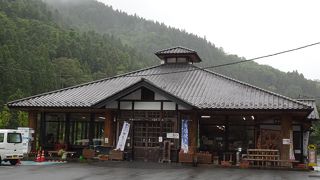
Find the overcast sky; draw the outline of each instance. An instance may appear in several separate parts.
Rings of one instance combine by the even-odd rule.
[[[235,0],[98,0],[112,6],[115,9],[119,9],[130,14],[136,14],[147,19],[165,23],[166,24],[206,38],[217,46],[222,48],[228,53],[248,58],[252,58],[313,43],[320,41],[320,0],[314,0]],[[267,64],[286,72],[289,71],[297,70],[309,79],[320,79],[320,45],[310,48],[274,57],[256,61],[261,64]]]

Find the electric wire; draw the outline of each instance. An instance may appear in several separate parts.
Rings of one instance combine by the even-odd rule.
[[[286,53],[295,51],[313,46],[318,45],[320,44],[320,42],[315,42],[317,43],[314,43],[303,46],[296,48],[291,49],[275,53],[266,55],[253,58],[245,60],[228,63],[224,63],[224,64],[210,66],[200,67],[198,68],[185,70],[168,72],[160,73],[146,74],[130,75],[126,75],[126,77],[134,77],[145,76],[162,75],[178,73],[186,72],[190,71],[201,70],[211,69],[221,67],[238,64],[248,62],[257,60],[269,57],[275,56]]]
[[[143,74],[129,75],[131,74],[124,75],[122,76],[131,77],[151,76],[158,75],[163,75],[179,73],[187,72],[191,71],[202,70],[210,69],[227,66],[244,63],[253,61],[278,55],[287,53],[303,49],[320,44],[320,42],[315,42],[317,43],[314,43],[306,45],[291,49],[282,51],[275,53],[257,57],[245,60],[238,61],[227,63],[216,65],[207,66],[203,67],[199,67],[192,69],[183,70],[179,71],[166,72],[158,73],[147,74]],[[43,72],[38,72],[27,70],[22,69],[13,67],[9,68],[5,67],[4,65],[0,65],[1,68],[2,66],[2,69],[10,70],[14,70],[24,72],[37,74],[41,74]],[[72,77],[72,75],[62,75],[61,73],[60,77]],[[88,76],[84,76],[82,77],[86,77]]]

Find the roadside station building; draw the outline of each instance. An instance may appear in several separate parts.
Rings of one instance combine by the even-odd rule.
[[[131,155],[133,160],[158,161],[162,158],[163,141],[171,141],[170,161],[179,162],[179,152],[193,153],[200,152],[207,152],[222,160],[225,154],[234,154],[238,151],[246,152],[247,149],[279,149],[281,160],[290,160],[304,161],[310,128],[312,121],[319,119],[314,100],[296,100],[225,76],[196,66],[201,60],[195,51],[182,47],[169,48],[155,53],[162,61],[160,65],[112,77],[49,92],[13,101],[8,103],[9,107],[29,112],[29,127],[36,129],[36,142],[46,149],[53,149],[56,142],[64,142],[71,150],[80,150],[90,144],[95,145],[100,144],[104,146],[115,147],[121,132],[123,123],[126,122],[130,124],[129,134],[125,143],[125,151]]]

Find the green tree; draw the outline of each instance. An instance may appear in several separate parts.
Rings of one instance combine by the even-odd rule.
[[[6,106],[5,105],[0,113],[0,128],[7,128],[9,124],[11,116],[11,114],[9,108]]]
[[[61,87],[62,88],[81,83],[86,82],[92,80],[89,70],[80,64],[79,60],[75,59],[70,59],[62,57],[61,58],[57,58],[52,61],[54,65],[55,71],[58,75],[58,81]]]
[[[27,127],[28,125],[28,113],[21,111],[19,111],[17,112],[18,116],[18,121],[19,127]]]

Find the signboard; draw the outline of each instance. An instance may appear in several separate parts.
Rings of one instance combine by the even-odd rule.
[[[307,131],[303,133],[303,156],[307,157],[308,155],[308,151],[309,137],[309,133],[311,132]]]
[[[291,143],[290,139],[282,139],[283,144],[286,145],[290,145]]]
[[[308,166],[317,166],[317,160],[316,149],[316,145],[312,144],[311,143],[308,147],[309,152],[308,155],[308,159],[309,161]]]
[[[181,135],[182,136],[181,139],[181,149],[182,149],[184,153],[188,153],[188,120],[182,120]]]
[[[129,133],[130,128],[130,124],[125,121],[124,122],[121,133],[119,137],[118,144],[117,142],[116,150],[119,150],[124,151],[125,144]]]
[[[170,139],[179,139],[179,133],[167,133],[166,137]]]

